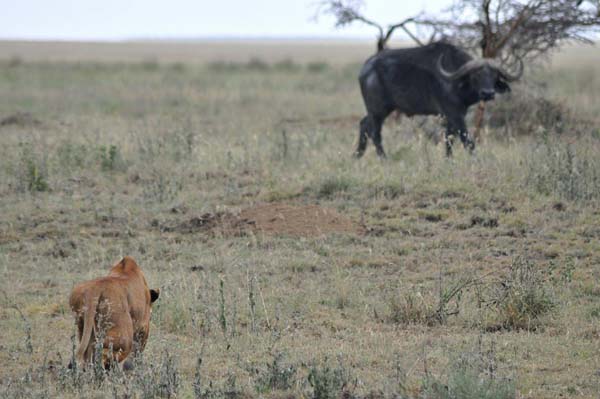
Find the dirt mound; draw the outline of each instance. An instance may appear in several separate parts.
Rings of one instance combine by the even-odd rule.
[[[34,118],[32,114],[28,112],[18,112],[8,116],[0,120],[0,126],[8,126],[12,125],[21,127],[36,126],[41,125],[41,122],[35,118]]]
[[[251,229],[252,222],[244,220],[237,216],[230,213],[220,212],[216,213],[206,213],[200,216],[194,216],[187,220],[181,222],[161,224],[155,221],[153,225],[164,232],[176,232],[185,234],[202,233],[208,233],[212,235],[219,232],[225,235],[244,235],[247,230]]]
[[[313,205],[264,204],[243,210],[240,214],[240,218],[251,223],[253,229],[270,235],[277,235],[279,234],[297,236],[308,237],[318,236],[333,233],[362,233],[364,229],[358,224],[334,210]]]
[[[244,209],[238,214],[220,212],[215,214],[207,213],[201,216],[197,216],[173,225],[159,225],[161,231],[170,232],[177,232],[187,234],[197,233],[220,234],[228,236],[234,236],[245,235],[249,233],[261,233],[272,236],[283,235],[301,237],[313,237],[336,233],[346,233],[363,234],[365,229],[357,223],[333,210],[315,205],[295,205],[278,203],[280,204],[263,204]]]

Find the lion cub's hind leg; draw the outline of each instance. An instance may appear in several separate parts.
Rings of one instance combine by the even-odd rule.
[[[130,316],[127,312],[119,315],[118,319],[113,319],[112,327],[106,332],[103,351],[103,364],[106,369],[110,368],[111,364],[115,363],[121,365],[130,354],[132,352],[133,344],[133,324]]]

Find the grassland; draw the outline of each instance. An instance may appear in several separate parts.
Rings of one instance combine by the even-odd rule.
[[[257,53],[254,61],[217,57],[200,63],[154,59],[137,62],[30,60],[7,52],[0,66],[0,119],[14,115],[0,126],[0,396],[5,397],[303,397],[413,397],[443,398],[456,387],[489,387],[490,397],[555,398],[560,397],[597,398],[600,393],[600,118],[600,54],[571,49],[549,69],[536,71],[529,79],[546,84],[545,94],[572,111],[559,127],[530,124],[525,135],[502,128],[489,128],[473,157],[458,149],[453,159],[446,159],[416,120],[388,121],[383,134],[389,159],[382,163],[371,148],[360,162],[351,158],[363,109],[356,81],[358,63],[301,55],[286,61]],[[93,374],[77,375],[65,368],[72,354],[74,325],[66,300],[74,283],[104,274],[110,265],[126,253],[139,261],[151,286],[161,288],[143,361],[130,378],[117,373],[98,379]],[[355,232],[287,235],[250,229],[236,235],[225,229],[187,228],[204,215],[237,215],[263,204],[313,205],[332,210],[358,226]]]

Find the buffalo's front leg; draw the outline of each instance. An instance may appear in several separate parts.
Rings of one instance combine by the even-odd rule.
[[[446,145],[446,154],[448,157],[452,156],[452,150],[453,140],[455,136],[458,136],[461,140],[465,149],[467,149],[471,152],[473,152],[475,145],[474,141],[470,138],[463,118],[457,118],[453,120],[448,120],[447,125],[445,141]]]
[[[467,130],[465,129],[460,131],[459,134],[461,140],[465,149],[467,149],[472,154],[475,148],[475,143],[470,137]]]
[[[445,138],[446,156],[451,158],[452,154],[452,149],[454,138],[453,134],[452,133],[449,129],[447,129],[445,134]]]

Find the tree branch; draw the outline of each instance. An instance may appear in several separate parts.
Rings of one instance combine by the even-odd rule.
[[[392,34],[395,29],[400,28],[404,30],[404,32],[420,46],[424,45],[421,41],[406,28],[406,24],[411,23],[416,23],[416,19],[413,17],[407,19],[400,23],[389,26],[388,28],[387,35],[386,33],[384,40],[386,44],[389,39],[390,39]]]

